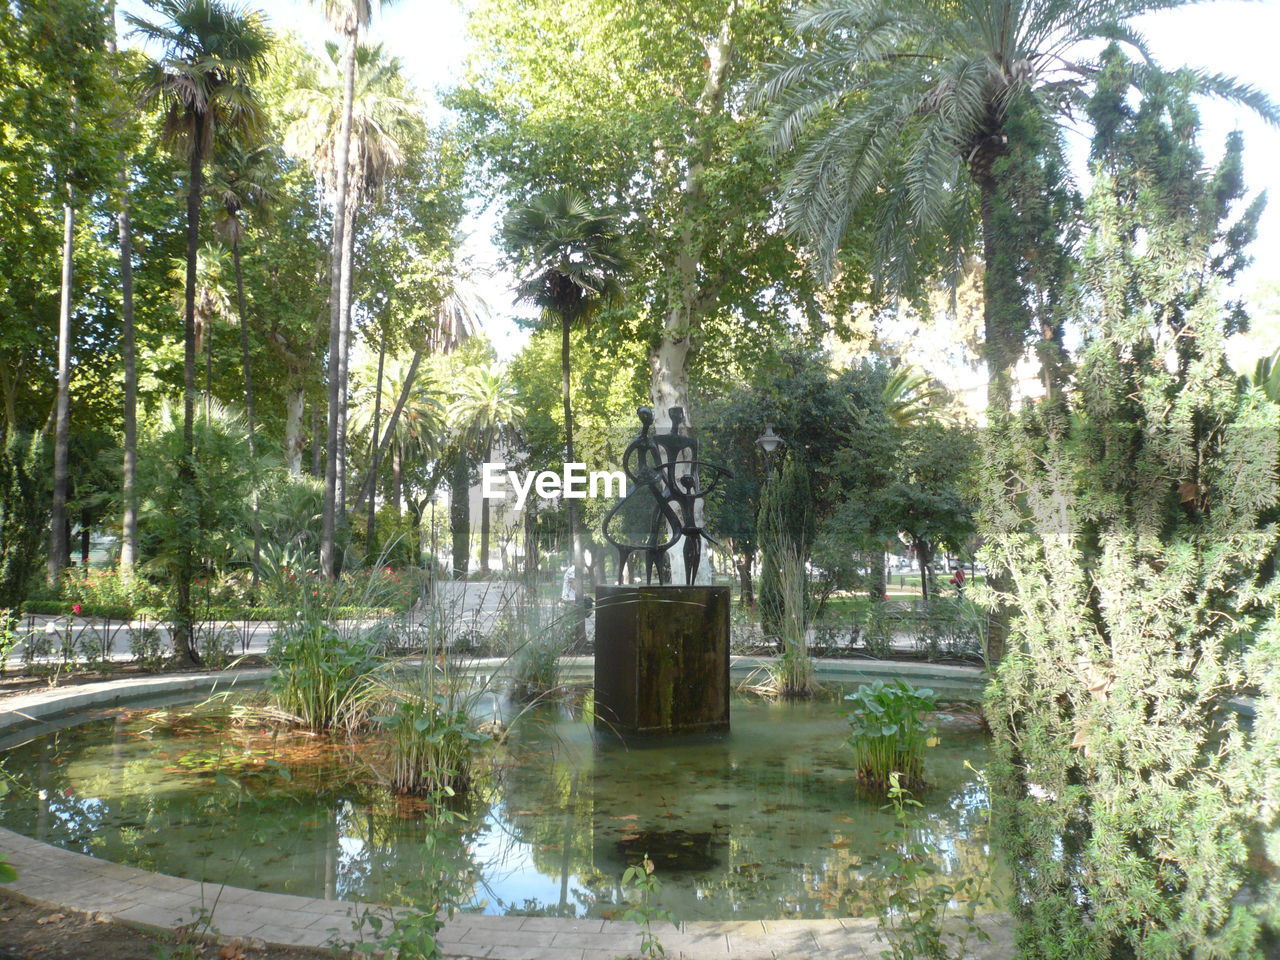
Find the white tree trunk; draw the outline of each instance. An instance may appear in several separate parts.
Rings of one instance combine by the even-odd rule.
[[[327,577],[336,577],[337,563],[335,540],[338,522],[338,513],[343,507],[339,494],[339,422],[341,395],[341,363],[344,344],[342,326],[342,252],[346,225],[348,181],[358,24],[353,23],[346,32],[342,64],[344,79],[343,113],[338,142],[335,197],[331,247],[330,304],[330,326],[328,368],[328,406],[324,504],[320,550],[321,573]]]
[[[306,396],[303,387],[297,387],[290,390],[286,399],[286,416],[284,454],[289,474],[294,477],[301,476],[304,445],[303,430],[303,420]]]
[[[705,254],[703,240],[695,230],[704,191],[703,176],[713,145],[707,137],[699,138],[695,128],[688,137],[691,154],[689,170],[684,186],[683,227],[674,273],[677,286],[672,306],[665,317],[662,339],[650,356],[651,383],[650,393],[655,415],[655,432],[669,432],[671,424],[669,410],[676,405],[684,409],[686,425],[692,428],[692,412],[690,408],[688,366],[689,355],[702,315],[716,302],[718,291],[703,289],[699,281],[700,266]],[[733,50],[733,26],[738,0],[730,0],[716,36],[705,45],[707,73],[696,107],[699,117],[708,118],[723,111],[725,84]],[[669,550],[672,584],[683,585],[686,577],[682,538]],[[710,583],[711,575],[705,546],[694,583]],[[700,527],[705,522],[700,500],[694,522]],[[701,129],[711,129],[710,124],[698,124]]]
[[[58,366],[54,421],[54,464],[52,505],[50,515],[49,551],[47,565],[49,585],[56,586],[64,567],[68,550],[66,508],[68,493],[69,404],[71,298],[72,294],[74,242],[74,191],[70,184],[66,185],[67,198],[63,208],[64,220],[58,342],[57,346]]]

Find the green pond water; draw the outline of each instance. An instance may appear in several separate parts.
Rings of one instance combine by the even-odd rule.
[[[648,853],[663,884],[655,903],[684,920],[856,916],[875,912],[863,882],[894,825],[881,800],[860,795],[851,771],[840,701],[784,705],[738,699],[730,734],[635,746],[595,734],[575,706],[546,707],[522,717],[505,744],[486,747],[466,814],[437,849],[466,878],[465,909],[476,912],[572,916],[613,916],[628,899],[618,882],[625,867]],[[398,798],[376,785],[380,763],[375,744],[342,742],[228,719],[225,712],[172,707],[111,711],[89,722],[36,737],[0,755],[12,788],[0,804],[0,825],[67,849],[163,873],[259,889],[320,897],[412,904],[436,861],[424,851],[423,804]],[[970,875],[992,879],[993,859],[987,840],[987,796],[980,776],[987,750],[981,735],[943,726],[926,765],[930,784],[912,827],[933,849],[947,881]]]

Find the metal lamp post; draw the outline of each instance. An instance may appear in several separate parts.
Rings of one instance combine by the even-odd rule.
[[[773,454],[786,442],[775,433],[771,421],[766,421],[764,432],[755,441],[762,451],[766,462],[767,476],[771,477],[773,472]]]

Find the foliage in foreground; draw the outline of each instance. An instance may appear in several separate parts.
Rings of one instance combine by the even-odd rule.
[[[1091,232],[1082,260],[1081,315],[1087,324],[1075,391],[995,426],[988,451],[984,523],[989,567],[1011,572],[1012,652],[1000,665],[985,708],[996,738],[992,777],[995,827],[1013,867],[1019,955],[1052,960],[1118,958],[1254,960],[1275,955],[1248,862],[1259,832],[1276,831],[1280,802],[1280,626],[1277,611],[1280,583],[1267,565],[1278,535],[1266,516],[1280,501],[1280,410],[1256,389],[1240,394],[1223,358],[1223,342],[1238,317],[1217,291],[1241,266],[1256,207],[1234,222],[1227,215],[1242,193],[1239,140],[1233,137],[1221,166],[1205,174],[1194,140],[1194,112],[1184,94],[1126,98],[1124,63],[1115,63],[1109,96],[1096,104],[1098,177],[1090,206]],[[1258,714],[1250,725],[1228,703],[1242,694],[1254,698]]]
[[[899,772],[890,773],[886,791],[894,814],[895,830],[883,854],[877,860],[866,882],[869,895],[876,904],[879,927],[876,939],[886,941],[889,947],[880,955],[887,960],[966,960],[972,943],[989,941],[991,936],[976,923],[976,911],[990,900],[989,893],[974,877],[965,877],[952,884],[943,877],[935,848],[920,839],[911,813],[922,806],[902,783]]]

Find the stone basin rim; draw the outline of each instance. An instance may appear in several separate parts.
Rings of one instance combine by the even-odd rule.
[[[375,913],[386,916],[390,908],[378,904],[313,898],[203,882],[148,871],[76,853],[0,828],[0,853],[18,870],[18,879],[0,890],[42,907],[104,915],[127,924],[167,932],[189,923],[199,910],[213,907],[212,926],[218,937],[287,947],[322,948],[338,942],[353,943],[370,936],[366,916]],[[767,960],[774,957],[869,957],[879,954],[876,920],[869,918],[699,921],[681,922],[678,930],[654,927],[669,956],[686,960]],[[625,921],[458,914],[441,930],[440,943],[447,957],[534,960],[552,956],[566,960],[613,960],[638,951],[638,927]],[[126,678],[36,692],[9,698],[0,710],[0,734],[75,714],[169,694],[222,689],[233,683],[258,683],[270,674],[268,667],[247,670]],[[979,690],[986,679],[980,668],[878,661],[814,661],[819,677],[835,681],[894,675],[923,680],[967,681]],[[1010,917],[1001,911],[984,916],[983,925],[993,937],[972,957],[999,960],[1011,953]],[[734,673],[746,674],[770,658],[735,657]],[[592,657],[563,658],[569,674],[590,669]]]

